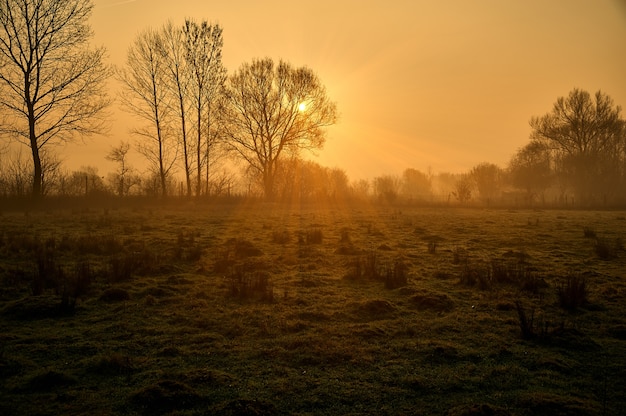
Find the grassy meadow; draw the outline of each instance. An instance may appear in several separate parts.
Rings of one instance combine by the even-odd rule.
[[[291,206],[254,202],[200,204],[184,201],[180,205],[14,211],[0,214],[0,414],[7,415],[205,415],[617,415],[626,413],[626,254],[622,242],[626,234],[626,211],[522,210],[336,204]]]

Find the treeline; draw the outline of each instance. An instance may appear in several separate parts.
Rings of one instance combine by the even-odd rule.
[[[41,197],[50,195],[71,196],[97,194],[124,197],[134,195],[201,197],[227,195],[259,196],[271,200],[312,200],[330,198],[370,198],[388,203],[407,201],[468,204],[609,206],[626,205],[626,122],[611,98],[599,90],[594,96],[577,88],[557,100],[551,112],[530,120],[532,131],[529,143],[515,153],[507,167],[485,162],[462,174],[423,172],[409,167],[402,174],[352,181],[341,168],[327,168],[303,159],[302,152],[321,148],[326,140],[326,128],[337,121],[338,112],[317,75],[308,67],[295,67],[282,60],[275,63],[271,58],[255,59],[229,74],[222,62],[222,27],[189,19],[179,26],[167,23],[159,28],[143,30],[129,47],[126,64],[118,69],[106,64],[104,49],[89,50],[89,41],[92,35],[88,22],[94,3],[89,0],[59,0],[51,3],[32,0],[9,0],[0,14],[0,137],[10,145],[0,147],[0,195]],[[106,110],[113,102],[107,95],[106,80],[114,74],[123,89],[118,98],[124,110],[137,116],[133,145],[126,140],[112,147],[105,157],[116,165],[115,171],[102,176],[91,166],[72,172],[65,172],[53,146],[107,130]],[[148,165],[146,172],[137,172],[130,163],[131,150],[140,154]],[[30,162],[19,153],[5,151],[25,144]]]

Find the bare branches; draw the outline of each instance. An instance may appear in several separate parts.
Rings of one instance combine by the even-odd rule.
[[[231,76],[227,89],[227,97],[229,101],[227,116],[228,123],[226,132],[230,148],[238,154],[255,170],[263,175],[266,198],[272,198],[276,164],[283,154],[297,155],[302,149],[311,150],[322,147],[325,141],[324,128],[335,123],[337,116],[336,105],[328,99],[324,88],[315,74],[309,68],[292,68],[288,63],[281,61],[275,66],[271,59],[267,58],[262,60],[256,60],[249,64],[243,64],[237,72]]]
[[[106,80],[111,74],[111,68],[104,64],[105,49],[88,50],[88,43],[92,33],[87,21],[94,6],[90,0],[66,0],[52,1],[30,0],[1,0],[0,5],[0,90],[0,107],[7,113],[5,123],[0,133],[14,140],[19,140],[31,147],[34,165],[33,194],[37,196],[42,194],[41,163],[39,152],[49,143],[75,139],[76,135],[83,136],[102,132],[105,128],[106,109],[110,103],[104,88]]]

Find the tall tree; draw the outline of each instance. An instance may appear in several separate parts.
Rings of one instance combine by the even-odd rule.
[[[191,20],[186,20],[183,30],[185,37],[187,65],[190,76],[189,93],[192,103],[193,114],[195,118],[195,128],[196,138],[195,142],[197,175],[196,180],[196,194],[200,196],[202,189],[202,167],[206,165],[208,181],[208,169],[211,146],[215,143],[212,139],[212,121],[215,105],[222,91],[226,76],[226,71],[222,63],[222,49],[223,45],[222,28],[218,25],[211,25],[205,21],[199,24]]]
[[[607,192],[601,188],[619,174],[616,168],[621,164],[614,159],[620,155],[619,150],[624,139],[624,122],[620,115],[621,108],[615,105],[609,96],[599,91],[592,97],[588,92],[575,88],[565,97],[558,98],[551,112],[541,117],[533,117],[530,122],[532,130],[531,139],[542,141],[555,150],[557,163],[570,180],[570,184],[580,199],[591,200],[598,196],[598,191]]]
[[[187,197],[192,195],[192,165],[191,154],[192,152],[188,129],[189,93],[191,78],[187,64],[188,58],[184,32],[182,28],[175,26],[169,21],[162,29],[163,46],[162,50],[166,71],[166,85],[172,97],[173,112],[177,113],[180,123],[180,127],[175,130],[179,136],[182,153],[182,161],[185,176],[186,190]]]
[[[120,95],[123,105],[140,118],[144,119],[148,123],[145,127],[132,131],[144,139],[139,145],[138,149],[147,159],[154,174],[158,176],[161,193],[164,197],[167,193],[167,183],[175,162],[177,150],[176,143],[168,136],[169,120],[172,108],[165,84],[166,71],[163,56],[163,48],[162,37],[153,30],[146,30],[139,35],[129,49],[125,68],[118,72],[118,77],[122,81],[125,93]]]
[[[110,103],[105,91],[106,79],[111,75],[111,68],[104,63],[105,48],[90,49],[88,44],[93,34],[88,23],[93,7],[91,0],[0,0],[0,106],[6,113],[0,133],[29,146],[32,154],[33,168],[32,195],[38,197],[43,194],[41,151],[47,145],[72,139],[77,136],[103,132],[105,125],[104,111]]]
[[[285,153],[295,155],[304,149],[311,150],[321,148],[325,141],[325,128],[335,123],[337,118],[336,105],[327,98],[325,89],[315,73],[306,67],[294,68],[288,63],[281,61],[276,66],[270,58],[244,63],[236,73],[231,76],[226,88],[229,106],[225,116],[227,120],[225,133],[230,147],[254,170],[262,176],[265,197],[272,200],[274,196],[274,185],[277,163]]]

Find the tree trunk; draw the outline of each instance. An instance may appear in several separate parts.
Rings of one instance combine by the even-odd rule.
[[[28,107],[29,135],[30,145],[33,158],[33,173],[32,196],[34,199],[38,199],[42,197],[42,169],[41,160],[39,152],[38,142],[35,131],[35,121],[34,110],[30,104]]]

